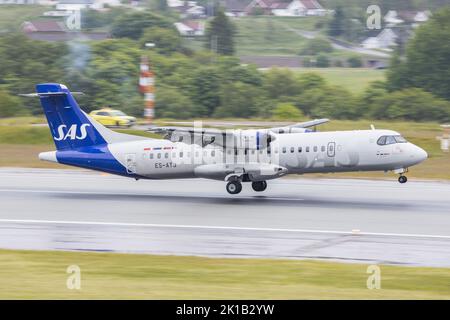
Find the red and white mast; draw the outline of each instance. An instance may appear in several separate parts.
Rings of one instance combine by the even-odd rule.
[[[145,106],[144,111],[144,116],[148,122],[148,123],[152,123],[154,116],[155,95],[154,82],[154,73],[150,69],[149,60],[148,62],[148,57],[144,56],[141,58],[140,71],[139,88],[140,92],[144,95]]]

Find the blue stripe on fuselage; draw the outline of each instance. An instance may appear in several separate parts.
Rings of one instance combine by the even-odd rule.
[[[106,143],[101,145],[98,145],[74,149],[73,150],[57,151],[56,156],[59,163],[74,166],[116,174],[131,177],[135,177],[136,175],[127,173],[126,168],[111,154]]]

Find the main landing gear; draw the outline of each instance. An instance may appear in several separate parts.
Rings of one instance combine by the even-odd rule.
[[[400,175],[400,177],[398,179],[399,183],[403,184],[407,182],[407,177],[402,175]]]
[[[237,194],[241,192],[242,190],[242,184],[239,180],[235,180],[233,181],[229,181],[226,186],[226,189],[229,194]],[[267,189],[267,182],[265,181],[255,181],[253,182],[252,183],[252,189],[257,192],[261,192]]]
[[[240,193],[242,189],[242,185],[240,181],[231,181],[227,183],[226,188],[227,192],[231,194],[236,194]]]
[[[261,192],[265,190],[266,190],[267,186],[267,182],[265,181],[254,181],[256,182],[252,182],[252,186],[253,190],[257,192]]]

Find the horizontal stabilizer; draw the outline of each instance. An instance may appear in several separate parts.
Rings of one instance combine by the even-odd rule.
[[[19,94],[19,96],[26,97],[36,97],[55,96],[61,96],[66,95],[69,93],[67,92],[46,92],[41,93],[35,93],[23,94]],[[82,92],[69,92],[73,95],[84,95],[84,93]]]

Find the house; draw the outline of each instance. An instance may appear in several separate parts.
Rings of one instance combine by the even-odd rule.
[[[38,21],[25,21],[22,25],[22,30],[28,38],[35,40],[48,41],[52,42],[57,41],[69,41],[78,39],[87,40],[102,40],[110,38],[110,34],[103,32],[76,32],[68,31],[63,21],[49,20],[40,20]]]
[[[404,22],[398,15],[397,11],[395,10],[389,10],[385,16],[384,15],[384,19],[385,23],[389,26],[392,26],[403,23]]]
[[[170,8],[179,7],[183,6],[185,1],[179,0],[167,0],[167,6]]]
[[[271,8],[272,14],[278,16],[323,16],[327,14],[327,10],[322,7],[316,0],[293,0],[290,2],[278,2],[272,3]]]
[[[420,11],[403,11],[389,10],[387,14],[384,16],[384,20],[387,25],[392,27],[393,26],[404,23],[415,25],[428,21],[432,13],[428,10]]]
[[[205,17],[205,7],[198,5],[196,1],[180,1],[181,5],[180,6],[176,5],[175,7],[176,2],[170,4],[173,5],[172,9],[176,11],[180,14],[180,18],[185,19],[196,19]]]
[[[362,42],[362,46],[367,49],[372,49],[391,50],[391,48],[397,45],[397,40],[399,37],[395,31],[390,28],[386,28],[380,32],[376,37],[370,37],[365,40]]]
[[[177,30],[180,34],[182,36],[194,37],[199,36],[203,36],[205,33],[205,25],[204,21],[203,21],[186,20],[186,21],[174,23],[175,26]]]
[[[61,0],[57,3],[56,7],[56,10],[67,11],[79,11],[83,9],[87,9],[91,8],[94,4],[94,0]]]
[[[7,4],[24,5],[29,5],[38,4],[38,1],[36,0],[0,0],[0,5],[3,4]]]
[[[228,16],[243,16],[251,14],[278,15],[276,16],[322,16],[327,14],[327,10],[322,7],[317,0],[293,0],[289,1],[277,0],[252,0],[248,1],[236,0],[223,0],[222,5],[225,9]]]
[[[90,7],[91,9],[100,10],[101,10],[107,7],[115,7],[122,6],[122,4],[120,0],[94,0],[94,2]]]
[[[248,5],[252,2],[254,1],[251,0],[222,0],[221,2],[220,0],[220,5],[225,9],[225,13],[227,16],[234,17],[240,17],[245,16],[247,15],[247,11],[246,9]]]
[[[66,32],[67,30],[64,25],[64,23],[59,21],[53,20],[40,20],[36,21],[26,21],[22,23],[22,31],[26,33],[41,32]]]

